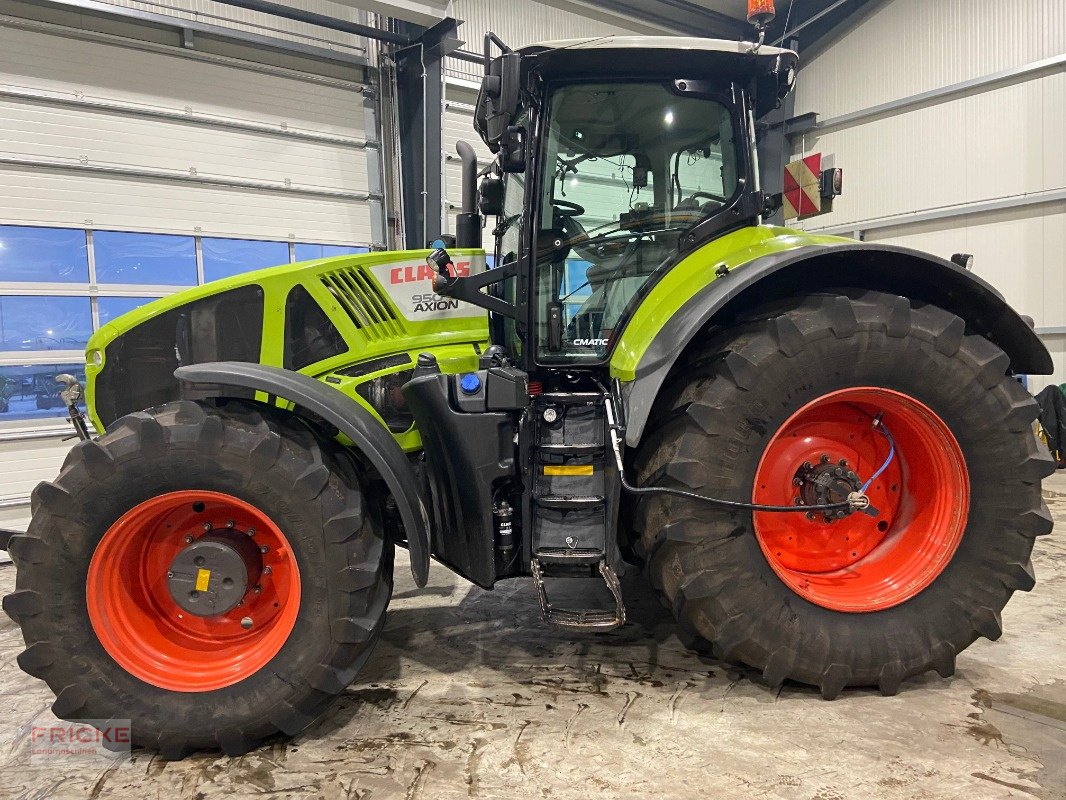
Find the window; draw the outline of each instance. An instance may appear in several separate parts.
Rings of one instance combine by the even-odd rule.
[[[204,281],[208,282],[263,268],[281,265],[289,263],[289,245],[285,242],[214,238],[204,237],[202,241],[202,250]]]
[[[735,112],[712,96],[688,93],[667,82],[613,82],[562,86],[552,93],[542,162],[549,167],[537,191],[540,210],[536,244],[537,357],[543,362],[598,361],[606,356],[611,337],[639,292],[664,261],[676,252],[678,243],[688,229],[725,208],[739,187],[737,150],[734,144]]]
[[[99,297],[98,302],[98,315],[100,328],[113,320],[159,298],[147,297]]]
[[[0,294],[0,353],[6,353],[8,365],[0,367],[0,421],[66,416],[53,376],[69,372],[84,381],[84,364],[50,364],[84,351],[93,331],[172,292],[198,284],[290,262],[289,242],[151,233],[10,225],[0,225],[0,283],[7,283],[7,294]],[[127,410],[144,408],[173,387],[173,371],[179,360],[260,360],[263,302],[260,287],[240,287],[183,308],[179,313],[164,313],[144,329],[143,350],[112,355],[106,379],[97,383],[97,409],[108,421]],[[285,357],[299,368],[347,350],[347,344],[306,290],[304,299],[290,298],[299,307],[290,319]],[[295,244],[296,255],[302,260],[370,252],[366,246],[316,243]],[[208,331],[199,320],[201,309],[217,306],[222,320]],[[32,288],[11,285],[35,283]]]
[[[567,318],[572,318],[584,302],[591,297],[592,292],[587,273],[591,265],[588,261],[577,259],[567,259],[563,277],[563,284],[561,292],[561,298]]]
[[[361,246],[349,245],[340,245],[297,243],[295,247],[295,258],[297,262],[328,257],[364,253],[369,252],[369,248]]]
[[[108,231],[96,231],[93,236],[95,265],[97,281],[101,284],[170,285],[188,286],[197,284],[195,241],[193,237],[161,234],[132,233]]]
[[[81,382],[85,382],[85,366],[80,363],[51,365],[0,366],[0,422],[50,417],[67,417],[66,407],[59,393],[64,387],[55,380],[56,376],[64,373],[71,374]]]
[[[86,236],[85,230],[13,226],[0,226],[0,281],[22,281],[76,283],[88,283],[89,278]]]
[[[84,348],[92,332],[92,317],[89,297],[23,296],[0,295],[0,351],[15,351],[79,350]]]

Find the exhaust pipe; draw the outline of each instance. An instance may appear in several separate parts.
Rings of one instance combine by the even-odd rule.
[[[461,248],[482,248],[482,217],[477,211],[477,185],[478,161],[472,146],[465,141],[457,141],[456,150],[462,161],[462,206],[456,220],[456,247]]]

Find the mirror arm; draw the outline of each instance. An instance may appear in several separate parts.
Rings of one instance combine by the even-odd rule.
[[[460,300],[486,309],[493,313],[512,318],[517,318],[515,305],[481,291],[485,287],[518,275],[518,262],[514,261],[508,264],[490,269],[478,274],[460,278],[439,274],[433,278],[433,289],[438,294]]]

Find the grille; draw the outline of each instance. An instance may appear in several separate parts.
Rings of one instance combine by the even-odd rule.
[[[321,278],[323,285],[331,292],[354,325],[370,339],[376,340],[404,335],[404,327],[389,302],[375,282],[358,269],[346,268],[324,274]]]

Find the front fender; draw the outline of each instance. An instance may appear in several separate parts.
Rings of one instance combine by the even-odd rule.
[[[424,587],[428,579],[430,544],[430,522],[419,488],[417,477],[406,456],[394,438],[371,413],[347,396],[314,378],[282,368],[242,362],[213,362],[180,367],[174,372],[184,391],[194,390],[198,399],[207,396],[229,397],[233,389],[266,393],[293,403],[325,420],[350,439],[383,478],[396,502],[407,537],[413,578],[419,587]]]
[[[762,228],[762,242],[744,249],[706,253],[701,249],[688,258],[704,260],[689,265],[688,290],[680,297],[674,288],[669,296],[656,297],[658,286],[644,300],[652,309],[642,317],[643,304],[623,332],[611,361],[612,374],[621,380],[628,418],[626,443],[636,447],[657,396],[676,360],[700,332],[715,324],[727,324],[747,310],[783,297],[838,288],[854,288],[884,291],[939,306],[965,320],[968,330],[988,338],[1008,354],[1014,373],[1049,374],[1054,370],[1050,354],[1032,329],[995,288],[981,278],[947,260],[907,248],[826,237],[808,237],[797,232]]]

